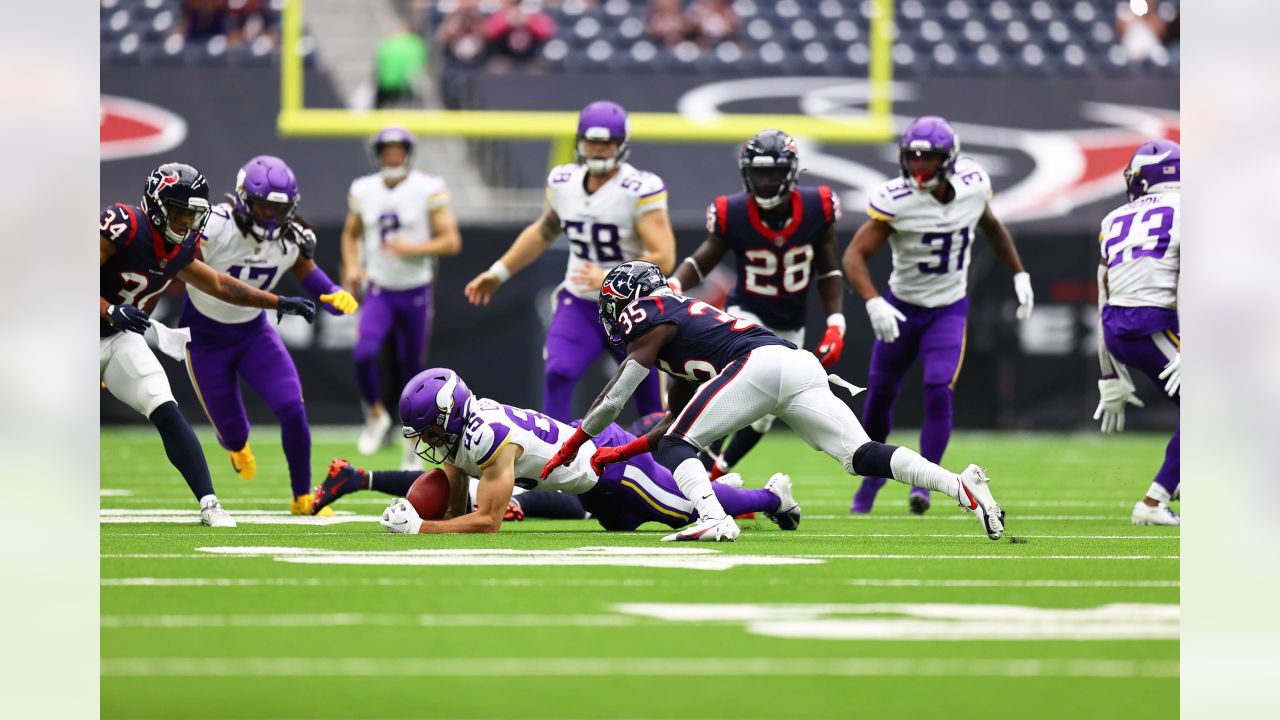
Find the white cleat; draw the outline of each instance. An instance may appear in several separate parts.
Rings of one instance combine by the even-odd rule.
[[[236,527],[236,523],[232,517],[226,512],[218,501],[215,500],[203,506],[200,511],[201,523],[206,526],[213,527]]]
[[[421,472],[425,469],[423,459],[414,452],[416,441],[411,439],[405,438],[400,465],[400,470],[405,471],[414,471]]]
[[[973,512],[983,524],[985,530],[990,540],[998,540],[1003,536],[1005,513],[995,501],[988,486],[988,480],[983,469],[971,463],[959,476],[959,493],[960,507]]]
[[[739,473],[727,473],[715,479],[714,481],[736,489],[742,489],[744,485],[744,481],[742,477]]]
[[[1143,501],[1138,501],[1132,512],[1131,519],[1133,525],[1143,526],[1147,525],[1180,526],[1180,516],[1171,510],[1167,504],[1161,503],[1156,506],[1149,506]]]
[[[795,530],[798,526],[801,518],[800,509],[792,494],[792,482],[789,476],[780,472],[774,474],[765,484],[764,489],[776,495],[780,501],[778,510],[773,513],[764,512],[765,517],[779,526],[780,530],[789,531]]]
[[[358,451],[363,455],[372,455],[379,450],[391,425],[391,419],[389,413],[385,411],[376,417],[371,413],[367,419],[358,440]]]
[[[740,530],[732,517],[727,516],[719,518],[710,518],[662,538],[663,542],[683,541],[732,542],[738,537]]]

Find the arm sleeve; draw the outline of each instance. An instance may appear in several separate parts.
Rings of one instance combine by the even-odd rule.
[[[639,386],[648,376],[650,371],[639,363],[632,359],[627,359],[620,370],[617,378],[601,400],[582,421],[581,427],[584,432],[593,437],[597,436],[613,422]]]

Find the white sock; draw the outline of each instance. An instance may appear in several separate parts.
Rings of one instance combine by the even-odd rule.
[[[899,447],[890,458],[890,465],[894,479],[901,483],[943,493],[958,500],[959,494],[959,476],[927,460],[913,450],[905,447]]]
[[[726,517],[726,513],[716,497],[707,471],[698,458],[689,458],[678,466],[673,474],[676,482],[683,495],[691,501],[702,519]]]
[[[1146,494],[1146,497],[1153,499],[1166,506],[1171,500],[1171,494],[1163,487],[1154,481]]]
[[[215,494],[210,494],[205,496],[204,496],[199,499],[199,504],[202,509],[214,503],[219,502]]]

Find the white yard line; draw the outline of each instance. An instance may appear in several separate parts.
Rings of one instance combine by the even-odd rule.
[[[1180,560],[1180,555],[953,555],[930,554],[926,555],[898,554],[823,554],[806,553],[793,555],[792,557],[828,559],[864,559],[871,560],[892,559],[929,560],[1099,560]]]
[[[1075,580],[1038,579],[1022,580],[1001,580],[967,579],[959,580],[900,578],[856,578],[844,580],[844,584],[863,587],[914,587],[937,588],[1180,588],[1180,580],[1157,581]]]
[[[235,658],[125,657],[102,659],[101,674],[105,677],[310,677],[321,676],[354,677],[592,677],[615,676],[680,677],[700,676],[729,677],[759,676],[788,677],[885,677],[918,676],[941,677],[1048,677],[1177,678],[1180,664],[1171,660],[1138,661],[1105,659],[1036,659],[1002,660],[955,658],[784,658],[754,657],[710,658],[686,657],[631,658],[484,658],[464,657],[442,658],[303,658],[269,657]]]
[[[330,613],[326,614],[225,614],[205,615],[183,614],[145,615],[102,615],[99,624],[104,629],[141,628],[156,629],[236,628],[292,628],[297,627],[320,628],[349,626],[494,627],[610,627],[658,623],[652,620],[623,615],[605,614],[438,614]]]
[[[793,532],[788,533],[788,537],[892,538],[973,538],[975,533],[815,533]],[[1056,535],[1026,535],[1018,534],[1018,538],[1043,540],[1052,539],[1113,540],[1138,540],[1168,540],[1177,541],[1181,538],[1176,535]]]
[[[509,578],[441,579],[419,578],[187,578],[126,577],[122,578],[101,578],[100,585],[104,587],[354,587],[434,587],[454,585],[504,587],[649,587],[657,584],[655,580],[638,578],[618,579],[577,579]]]

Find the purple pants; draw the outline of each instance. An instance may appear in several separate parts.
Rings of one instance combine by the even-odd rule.
[[[241,395],[240,379],[244,380],[267,404],[280,422],[282,445],[289,471],[294,496],[309,493],[311,488],[310,460],[311,438],[299,379],[295,365],[275,330],[269,324],[265,313],[244,324],[223,324],[200,314],[188,300],[184,305],[182,324],[191,328],[192,339],[187,348],[187,368],[195,390],[222,446],[229,451],[241,451],[248,441],[250,426]]]
[[[378,357],[380,348],[390,334],[395,338],[398,363],[404,377],[393,379],[397,386],[401,386],[414,376],[426,368],[426,351],[429,340],[432,314],[432,284],[404,290],[390,290],[371,285],[361,304],[356,341],[353,350],[357,378],[362,398],[366,405],[372,405],[379,401]]]
[[[683,527],[696,519],[696,512],[683,496],[670,471],[660,465],[647,453],[632,458],[625,462],[608,466],[594,488],[579,496],[583,505],[604,529],[611,531],[632,531],[645,522],[658,522],[673,528]],[[730,515],[758,512],[775,512],[778,508],[779,498],[771,492],[761,489],[739,489],[713,482],[713,490],[721,504]],[[613,423],[594,440],[597,447],[625,445],[635,437]],[[637,471],[663,492],[656,492],[645,482],[637,479]],[[682,501],[674,504],[668,494]]]
[[[579,298],[563,289],[557,296],[556,310],[549,327],[545,349],[544,394],[543,413],[563,422],[570,422],[574,417],[572,405],[574,389],[581,377],[603,352],[609,352],[619,363],[626,357],[624,350],[610,342],[600,322],[597,303]],[[632,397],[638,413],[644,415],[662,410],[658,373],[656,367]]]
[[[953,390],[962,364],[965,344],[968,297],[938,308],[926,308],[906,303],[886,292],[885,299],[908,318],[899,324],[900,335],[892,344],[876,340],[873,346],[862,422],[869,438],[883,443],[892,429],[893,409],[904,378],[919,356],[923,364],[925,414],[920,437],[920,454],[929,461],[940,464],[952,432]],[[885,478],[864,478],[863,490],[876,490],[885,483]]]
[[[1144,372],[1162,392],[1165,383],[1158,376],[1180,347],[1177,311],[1151,307],[1132,308],[1105,306],[1102,312],[1102,323],[1105,345],[1113,357],[1131,369]],[[1180,483],[1180,422],[1167,446],[1164,461],[1153,481],[1171,495],[1176,492]],[[1171,401],[1180,404],[1180,397],[1172,397]]]

